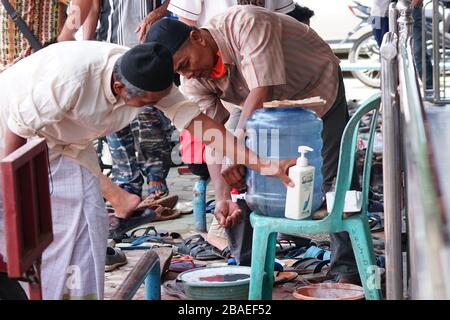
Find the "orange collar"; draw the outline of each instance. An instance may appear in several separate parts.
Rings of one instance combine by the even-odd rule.
[[[217,55],[218,59],[216,64],[212,70],[211,74],[211,78],[216,79],[220,78],[226,75],[227,73],[227,69],[224,64],[221,56],[219,51],[218,50]]]

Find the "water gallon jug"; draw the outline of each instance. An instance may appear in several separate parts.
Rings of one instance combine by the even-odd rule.
[[[302,145],[311,147],[314,151],[308,154],[309,164],[315,167],[314,193],[312,207],[312,212],[316,211],[321,205],[323,195],[321,189],[323,179],[321,171],[323,162],[321,154],[322,146],[322,140],[321,135],[323,126],[322,121],[313,111],[299,107],[279,108],[265,108],[255,111],[246,124],[247,135],[246,144],[249,148],[263,158],[276,159],[290,159],[298,157],[298,147]],[[263,176],[248,168],[246,180],[248,188],[246,198],[248,207],[259,214],[274,217],[284,217],[285,211],[285,204],[287,189],[278,178]]]

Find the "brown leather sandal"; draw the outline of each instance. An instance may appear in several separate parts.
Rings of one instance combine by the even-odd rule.
[[[151,195],[146,198],[139,204],[135,210],[139,210],[150,207],[154,205],[160,205],[166,207],[170,209],[173,209],[177,203],[179,198],[177,195],[168,196],[161,198],[157,196]]]
[[[156,216],[154,220],[152,221],[164,221],[173,219],[178,218],[181,214],[182,213],[178,210],[172,209],[168,207],[165,207],[159,204],[155,204],[148,207],[155,212]]]

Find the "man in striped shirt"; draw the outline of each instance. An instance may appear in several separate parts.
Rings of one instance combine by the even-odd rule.
[[[217,111],[224,109],[221,99],[241,106],[242,112],[237,128],[243,132],[246,121],[256,109],[261,108],[266,101],[303,99],[310,97],[319,96],[328,102],[324,105],[312,108],[322,119],[324,127],[322,135],[324,143],[322,153],[324,160],[322,171],[324,179],[323,192],[329,191],[337,172],[341,136],[349,118],[342,75],[339,68],[339,61],[330,48],[311,28],[286,15],[273,13],[266,9],[254,6],[236,6],[215,17],[202,29],[193,28],[176,21],[159,21],[151,28],[146,41],[157,41],[165,45],[173,55],[175,70],[187,79],[184,84],[183,92],[196,102],[206,114],[212,116],[223,113]],[[332,274],[341,282],[359,282],[359,277],[348,234],[331,234],[332,250]],[[245,170],[240,166],[227,167],[223,174],[229,185],[237,187],[245,187],[244,176]],[[249,223],[248,217],[237,216],[233,221],[226,219],[229,213],[223,211],[217,219],[227,228]],[[230,243],[238,241],[243,245],[251,241],[251,235],[240,235],[229,231]],[[174,34],[179,35],[185,33],[185,38],[181,42]],[[249,264],[249,260],[239,263]],[[250,259],[250,251],[246,256]]]

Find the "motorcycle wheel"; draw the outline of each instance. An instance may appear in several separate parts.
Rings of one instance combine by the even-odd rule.
[[[364,34],[358,39],[357,39],[349,53],[349,59],[350,63],[367,62],[373,62],[378,63],[380,60],[380,55],[378,46],[376,41],[371,31]],[[369,87],[378,88],[381,86],[381,75],[380,71],[376,70],[360,70],[356,71],[351,72],[353,76]]]

